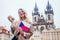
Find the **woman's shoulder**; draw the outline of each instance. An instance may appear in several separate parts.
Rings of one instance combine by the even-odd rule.
[[[20,22],[20,20],[16,20],[15,22]]]
[[[30,24],[32,24],[32,23],[28,18],[24,21],[27,22]]]
[[[16,20],[15,23],[15,24],[19,24],[20,22],[20,20]]]

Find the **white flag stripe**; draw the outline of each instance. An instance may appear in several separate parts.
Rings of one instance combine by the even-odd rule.
[[[22,21],[25,27],[26,25],[29,29],[31,25],[29,23]]]

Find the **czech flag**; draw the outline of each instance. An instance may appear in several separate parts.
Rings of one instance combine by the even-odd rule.
[[[25,31],[29,31],[30,29],[30,24],[26,22],[22,21],[21,21],[19,25],[19,27],[20,27]]]

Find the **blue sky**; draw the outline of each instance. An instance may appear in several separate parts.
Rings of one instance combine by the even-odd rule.
[[[45,16],[44,10],[45,10],[48,0],[0,0],[0,25],[7,26],[5,27],[9,29],[10,23],[7,18],[8,15],[12,15],[17,21],[18,19],[18,9],[20,8],[24,8],[22,9],[26,10],[28,17],[29,15],[30,20],[32,20],[32,12],[34,8],[35,4],[35,2],[36,2],[39,9],[40,14],[43,14]],[[54,23],[57,28],[60,28],[60,18],[58,17],[60,17],[59,13],[60,15],[60,3],[59,5],[60,1],[60,0],[49,0],[50,3],[54,11]]]

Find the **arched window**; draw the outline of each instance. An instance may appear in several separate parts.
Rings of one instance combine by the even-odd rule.
[[[41,34],[44,29],[43,25],[40,29]]]
[[[48,20],[50,20],[51,19],[49,14],[48,16]]]
[[[36,18],[35,16],[35,20],[36,22]]]

